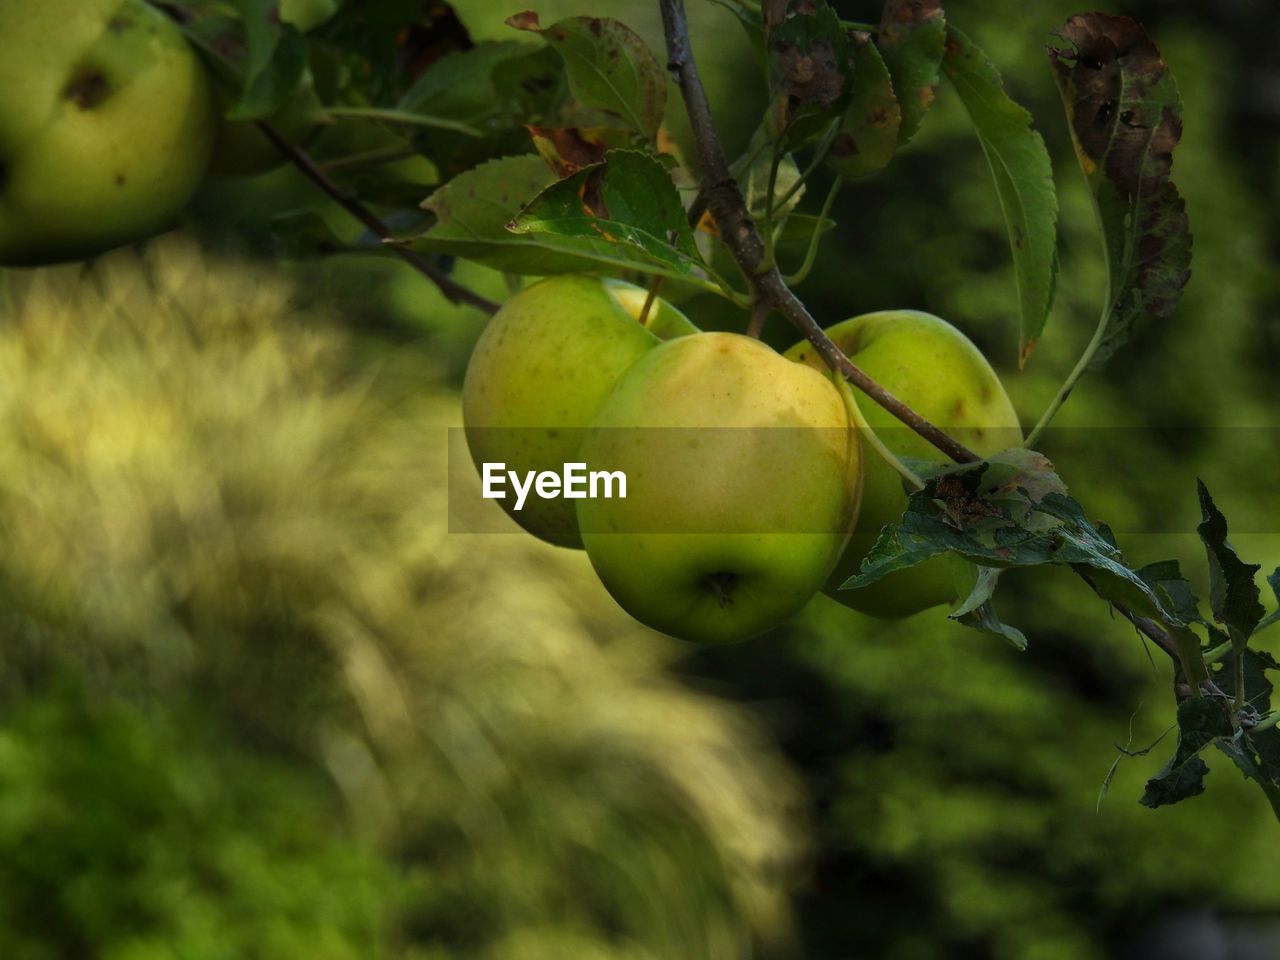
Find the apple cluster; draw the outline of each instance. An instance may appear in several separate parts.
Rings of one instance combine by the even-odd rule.
[[[222,98],[205,66],[174,21],[144,0],[0,0],[0,58],[6,81],[0,85],[0,265],[30,265],[85,258],[167,229],[207,176],[253,174],[278,162],[278,154],[254,123],[224,119]],[[319,25],[336,11],[337,0],[279,0],[279,18],[302,32]],[[288,137],[299,137],[314,125],[299,104],[290,104],[272,121]]]
[[[677,307],[626,282],[587,276],[559,276],[536,282],[510,298],[488,324],[471,357],[463,389],[463,413],[470,453],[479,470],[499,462],[520,476],[559,472],[568,463],[625,474],[631,480],[625,498],[532,498],[498,501],[527,532],[562,547],[584,548],[603,585],[626,611],[654,629],[691,641],[725,642],[754,636],[792,617],[820,591],[863,613],[894,618],[957,599],[971,575],[965,567],[942,558],[896,574],[863,591],[838,589],[857,569],[881,528],[901,517],[908,495],[897,472],[864,443],[857,423],[865,423],[899,459],[937,460],[937,452],[879,408],[840,391],[807,341],[781,354],[757,339],[733,333],[700,331]],[[887,389],[979,454],[995,453],[1022,440],[1016,414],[994,370],[970,340],[947,322],[925,313],[902,310],[856,316],[827,331],[840,348]]]

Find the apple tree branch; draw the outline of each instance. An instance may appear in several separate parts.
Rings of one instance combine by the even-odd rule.
[[[857,388],[955,462],[976,462],[980,457],[899,400],[846,357],[787,284],[767,253],[766,245],[751,218],[717,132],[691,48],[683,0],[659,0],[667,48],[668,68],[681,90],[691,125],[704,180],[700,194],[732,255],[749,282],[754,301],[777,310],[810,341],[829,368],[840,373]]]
[[[466,304],[492,316],[500,306],[457,282],[422,255],[401,243],[397,242],[390,229],[376,214],[332,180],[303,150],[290,143],[267,123],[259,121],[258,126],[279,152],[285,157],[305,176],[376,236],[399,257],[434,283],[448,301],[455,304]]]

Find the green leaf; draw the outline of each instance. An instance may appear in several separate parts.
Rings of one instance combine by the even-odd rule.
[[[949,618],[980,631],[997,636],[1009,642],[1019,651],[1025,651],[1029,645],[1026,636],[1016,628],[1003,623],[997,615],[992,599],[1001,570],[989,567],[976,567],[973,586],[967,598],[949,614]]]
[[[1228,526],[1225,516],[1217,509],[1204,483],[1198,480],[1197,486],[1202,515],[1197,531],[1206,548],[1210,575],[1210,606],[1215,620],[1226,627],[1234,645],[1241,650],[1265,613],[1254,578],[1261,568],[1259,564],[1245,564],[1228,542]]]
[[[1191,583],[1183,576],[1178,560],[1166,560],[1147,565],[1137,570],[1138,575],[1148,584],[1159,598],[1164,608],[1172,611],[1182,623],[1203,623],[1199,610],[1199,599],[1195,596]]]
[[[1272,727],[1261,731],[1246,733],[1237,740],[1219,740],[1216,745],[1220,751],[1230,757],[1246,778],[1258,784],[1271,805],[1274,815],[1280,821],[1280,730]]]
[[[1237,661],[1242,656],[1240,674],[1243,678],[1243,701],[1260,715],[1270,712],[1273,686],[1267,672],[1280,670],[1280,665],[1273,656],[1265,651],[1246,649],[1241,653],[1231,648],[1215,666],[1216,670],[1213,674],[1214,683],[1227,695],[1234,698],[1236,693]]]
[[[1149,807],[1156,807],[1177,802],[1202,793],[1208,768],[1198,754],[1207,746],[1222,737],[1230,737],[1234,732],[1229,714],[1220,700],[1206,697],[1189,697],[1178,705],[1178,744],[1174,755],[1162,771],[1148,782],[1141,803]]]
[[[564,94],[564,68],[560,58],[552,51],[538,44],[511,41],[482,43],[464,51],[451,52],[432,64],[401,97],[396,108],[404,113],[460,123],[480,132],[480,137],[430,128],[400,127],[423,153],[431,157],[446,175],[460,173],[497,154],[516,152],[530,145],[526,125],[549,123]]]
[[[907,143],[918,130],[925,114],[933,103],[939,79],[939,71],[946,47],[945,19],[940,0],[886,0],[882,15],[878,37],[878,45],[888,68],[901,110],[901,123],[898,133],[898,145]]]
[[[1041,135],[1031,128],[1032,115],[1008,97],[996,67],[963,33],[949,26],[943,69],[956,90],[970,118],[992,172],[1007,227],[1014,265],[1020,309],[1019,336],[1019,362],[1024,364],[1043,331],[1053,301],[1058,267],[1056,225],[1058,208],[1050,158]]]
[[[750,213],[758,219],[763,218],[767,208],[769,183],[773,157],[766,151],[757,158],[748,172],[744,183],[745,197]],[[779,199],[800,181],[801,175],[794,158],[788,155],[780,159],[775,181],[774,196]],[[784,206],[776,206],[773,212],[775,220],[780,219],[797,207],[802,200],[806,190],[802,185]]]
[[[274,0],[238,0],[232,5],[238,16],[224,16],[216,6],[200,3],[189,3],[182,6],[184,16],[181,25],[186,36],[206,57],[227,96],[224,114],[231,120],[256,120],[268,117],[283,107],[307,80],[307,43],[294,29],[282,27],[276,14]]]
[[[1210,770],[1203,760],[1197,756],[1177,765],[1172,759],[1158,775],[1147,782],[1144,793],[1140,801],[1142,805],[1153,808],[1178,802],[1203,793],[1205,788],[1203,780]]]
[[[393,104],[424,72],[451,52],[470,48],[472,43],[466,28],[448,3],[425,3],[420,0],[344,0],[331,20],[316,32],[322,37],[323,48],[334,52],[343,62],[347,91],[359,95],[349,101],[381,105]],[[313,57],[320,44],[312,44]]]
[[[912,494],[900,523],[886,526],[864,560],[859,573],[841,586],[845,589],[863,588],[895,571],[912,567],[942,553],[952,552],[981,567],[1006,568],[1053,564],[1082,569],[1107,601],[1124,605],[1138,615],[1159,619],[1195,642],[1166,595],[1127,565],[1107,526],[1091,524],[1079,503],[1068,496],[1051,463],[1041,455],[1021,448],[1001,453],[983,463],[954,466],[928,479],[923,490]]]
[[[896,151],[902,114],[887,67],[879,50],[865,33],[853,33],[854,63],[846,106],[826,157],[826,165],[841,176],[854,178],[874,173],[888,165]]]
[[[635,151],[617,150],[608,152],[605,162],[587,167],[571,177],[551,185],[527,205],[510,223],[511,230],[554,252],[614,267],[620,267],[668,277],[687,278],[697,269],[707,270],[698,252],[679,194],[665,166],[656,157]]]
[[[519,273],[553,273],[587,268],[579,258],[560,255],[540,248],[529,238],[507,231],[506,226],[525,203],[557,178],[537,155],[530,154],[490,161],[456,177],[429,197],[421,206],[436,217],[436,223],[412,243],[413,247],[424,252],[456,255],[506,272]]]
[[[1157,322],[1170,317],[1190,276],[1191,238],[1184,203],[1170,177],[1173,151],[1181,137],[1181,103],[1174,78],[1142,27],[1131,19],[1103,14],[1072,16],[1055,35],[1064,46],[1047,51],[1068,115],[1078,160],[1092,190],[1106,244],[1110,296],[1102,339],[1091,363],[1101,365],[1129,339],[1138,321]]]
[[[538,33],[563,59],[574,98],[586,106],[609,113],[654,142],[665,111],[667,95],[667,78],[664,70],[642,38],[623,23],[609,18],[575,17],[562,20],[542,30],[536,13],[526,12],[508,18],[508,24],[516,28]]]

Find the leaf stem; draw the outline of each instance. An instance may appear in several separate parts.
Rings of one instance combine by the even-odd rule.
[[[1052,421],[1071,394],[1079,380],[1087,370],[1102,343],[1106,333],[1111,310],[1111,299],[1108,291],[1100,319],[1093,335],[1076,364],[1035,426],[1024,441],[1024,447],[1032,448]]]
[[[777,206],[784,207],[806,185],[809,178],[818,168],[825,159],[839,124],[838,120],[831,124],[817,148],[814,156],[809,165],[800,175],[796,181],[777,202]]]
[[[389,227],[367,207],[337,184],[303,151],[283,138],[272,126],[260,121],[257,126],[279,151],[305,176],[376,236],[399,257],[434,283],[450,303],[470,305],[492,316],[500,306],[457,282],[422,255],[396,240]]]
[[[803,282],[809,274],[815,262],[822,230],[822,225],[827,218],[844,181],[842,177],[837,176],[833,182],[822,207],[809,242],[804,260],[796,272],[787,276],[784,281],[790,286],[795,286]]]
[[[474,127],[462,122],[399,110],[378,108],[330,106],[325,109],[325,113],[329,118],[341,119],[345,118],[379,120],[407,125],[449,130],[475,138],[483,138],[483,132]]]

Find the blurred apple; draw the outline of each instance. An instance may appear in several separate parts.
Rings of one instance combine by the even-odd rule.
[[[0,57],[6,81],[0,85],[0,263],[31,264],[86,257],[165,229],[194,193],[208,167],[216,118],[213,96],[205,69],[172,20],[141,0],[0,0]]]

